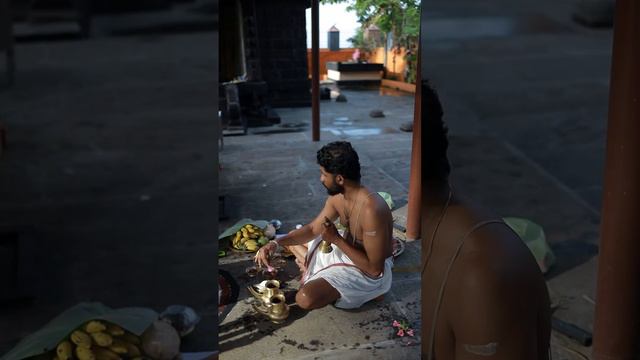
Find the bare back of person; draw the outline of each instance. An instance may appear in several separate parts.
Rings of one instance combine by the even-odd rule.
[[[423,330],[422,354],[424,359],[430,359],[429,355],[432,351],[433,359],[533,359],[548,359],[548,348],[550,333],[550,303],[545,281],[532,255],[522,240],[500,219],[484,209],[457,202],[452,203],[439,227],[433,245],[430,237],[434,230],[434,226],[427,227],[423,252],[427,263],[422,274]]]
[[[332,204],[337,212],[342,226],[346,229],[345,233],[348,237],[347,241],[351,242],[355,247],[366,252],[364,241],[369,241],[376,251],[380,251],[384,253],[386,258],[392,255],[393,249],[391,238],[393,227],[393,220],[387,204],[378,194],[366,188],[363,188],[361,195],[351,201],[347,201],[342,195],[334,196],[330,198]],[[382,223],[387,230],[386,242],[377,241],[371,235],[377,234],[365,234],[363,223],[377,222]],[[369,219],[362,218],[362,216],[369,217]]]

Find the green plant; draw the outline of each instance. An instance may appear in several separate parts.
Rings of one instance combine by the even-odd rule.
[[[356,32],[352,38],[346,39],[351,42],[353,47],[359,49],[362,54],[362,57],[367,58],[371,53],[374,50],[375,46],[372,41],[365,39],[364,35],[364,31],[362,27],[361,27],[356,30]]]

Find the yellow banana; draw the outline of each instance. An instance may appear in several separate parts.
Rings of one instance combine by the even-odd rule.
[[[93,350],[93,351],[97,360],[122,360],[122,359],[119,355],[112,351],[108,349],[104,348],[97,348]]]
[[[119,339],[113,339],[113,342],[111,346],[109,346],[109,349],[114,352],[118,354],[127,354],[128,350],[127,346],[125,342]]]
[[[246,249],[250,251],[254,251],[258,249],[258,243],[254,240],[250,240],[246,241],[244,245],[245,245]]]
[[[253,228],[249,227],[248,226],[247,231],[250,233],[254,233],[255,231]]]
[[[141,341],[139,337],[131,333],[127,332],[122,336],[121,335],[120,339],[126,342],[131,343],[135,345],[140,345],[141,343]]]
[[[70,337],[71,341],[79,347],[85,348],[88,349],[91,347],[92,343],[91,337],[86,333],[80,330],[73,331]]]
[[[89,322],[84,326],[84,330],[88,333],[93,333],[105,331],[106,327],[103,323],[99,321],[94,320]]]
[[[96,359],[95,355],[91,349],[78,346],[76,349],[76,355],[79,360],[96,360]]]
[[[120,336],[124,334],[125,333],[123,329],[120,326],[113,324],[108,323],[107,326],[107,333],[108,333],[113,336]]]
[[[109,334],[102,332],[98,332],[100,333],[92,333],[91,335],[95,343],[96,344],[103,347],[107,347],[111,345],[113,342],[113,338]]]
[[[73,351],[71,343],[69,341],[65,340],[58,344],[57,348],[56,349],[56,357],[60,360],[66,360],[71,359],[73,355]]]

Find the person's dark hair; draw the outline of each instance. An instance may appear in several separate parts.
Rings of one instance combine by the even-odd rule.
[[[438,182],[447,182],[451,170],[449,161],[447,156],[448,142],[447,136],[448,130],[443,121],[443,110],[437,93],[432,87],[428,80],[423,80],[421,86],[421,113],[423,129],[423,137],[424,141],[422,146],[423,160],[423,175],[427,181]]]
[[[359,159],[358,155],[349,142],[343,141],[337,141],[324,145],[317,153],[317,163],[321,166],[328,172],[334,175],[342,175],[344,178],[359,182],[361,177]]]

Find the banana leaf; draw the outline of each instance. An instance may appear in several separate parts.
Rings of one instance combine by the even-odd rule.
[[[146,308],[138,308],[134,307],[117,309],[112,309],[98,302],[91,303],[80,303],[68,309],[34,333],[26,337],[11,350],[0,358],[0,360],[20,360],[45,353],[55,349],[58,343],[67,337],[70,333],[90,320],[103,320],[117,325],[136,335],[140,335],[158,318],[158,314],[153,310]]]
[[[249,218],[245,218],[240,220],[233,225],[226,229],[218,238],[219,240],[229,236],[233,235],[245,225],[248,224],[252,224],[260,228],[264,229],[268,225],[269,221],[259,220],[253,220]]]

